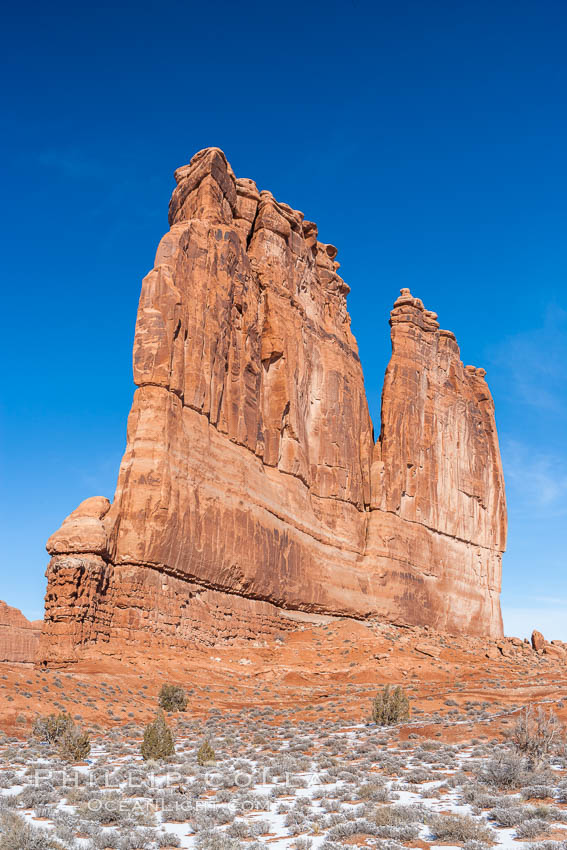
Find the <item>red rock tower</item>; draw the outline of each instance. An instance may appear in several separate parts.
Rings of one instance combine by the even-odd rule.
[[[143,281],[134,341],[134,378],[137,386],[128,423],[127,443],[113,504],[98,496],[81,504],[50,539],[45,624],[39,656],[46,661],[64,663],[114,647],[164,646],[182,649],[190,639],[213,642],[286,629],[294,611],[429,624],[441,630],[496,636],[502,631],[499,603],[501,562],[506,526],[504,488],[491,398],[482,370],[463,366],[453,334],[439,329],[435,316],[405,289],[392,310],[392,356],[384,384],[381,436],[374,446],[361,366],[346,306],[348,287],[337,273],[336,248],[317,241],[317,226],[246,179],[236,179],[222,151],[210,147],[175,172],[177,184],[170,203],[170,229],[158,247],[154,268]]]

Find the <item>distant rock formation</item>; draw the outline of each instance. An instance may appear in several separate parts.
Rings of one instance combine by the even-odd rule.
[[[384,384],[381,435],[375,444],[364,388],[362,371],[346,305],[347,285],[337,274],[336,247],[317,241],[317,226],[248,179],[236,179],[222,151],[210,147],[175,172],[177,184],[169,206],[170,229],[158,246],[155,267],[143,281],[134,341],[134,377],[137,387],[128,423],[127,445],[113,503],[100,498],[86,500],[50,539],[45,625],[40,655],[47,663],[68,663],[91,651],[122,652],[152,646],[181,650],[187,641],[258,638],[285,628],[297,615],[334,615],[428,625],[442,630],[497,637],[502,633],[499,594],[506,525],[504,488],[492,402],[482,369],[462,365],[454,334],[439,329],[435,314],[404,289],[391,314],[393,352]]]
[[[30,621],[23,615],[19,609],[10,606],[0,599],[0,662],[33,663],[35,659],[42,627],[42,620]]]

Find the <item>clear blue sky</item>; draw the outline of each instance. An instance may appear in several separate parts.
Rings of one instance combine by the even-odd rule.
[[[362,358],[372,415],[377,424],[383,373],[389,354],[388,313],[400,287],[409,286],[458,337],[464,362],[485,367],[495,400],[508,489],[510,546],[505,557],[503,603],[507,632],[522,636],[537,626],[548,636],[567,639],[565,531],[567,512],[567,306],[565,302],[567,176],[566,75],[567,8],[563,2],[478,0],[461,2],[226,3],[55,3],[13,5],[5,14],[2,50],[5,86],[0,113],[4,200],[1,211],[3,299],[2,526],[0,597],[36,618],[42,613],[46,538],[84,497],[113,494],[132,394],[131,347],[141,277],[151,268],[156,244],[167,227],[167,203],[174,184],[171,172],[204,146],[222,146],[238,176],[249,176],[318,223],[321,238],[338,246],[342,274],[351,286],[349,307]]]

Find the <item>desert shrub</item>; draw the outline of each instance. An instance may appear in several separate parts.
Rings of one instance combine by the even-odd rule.
[[[187,709],[188,699],[185,691],[181,686],[170,684],[164,684],[160,689],[158,701],[160,707],[166,711],[179,711],[183,712]]]
[[[338,841],[350,838],[354,835],[368,835],[373,836],[377,835],[379,828],[373,823],[367,819],[355,817],[353,820],[347,823],[339,823],[329,829],[327,837],[332,841]]]
[[[526,820],[532,820],[535,818],[546,821],[560,821],[562,818],[562,811],[555,806],[546,806],[541,803],[532,806],[518,805],[518,798],[511,797],[509,804],[505,797],[500,806],[496,806],[489,814],[500,826],[516,826]]]
[[[509,828],[517,826],[527,819],[528,814],[523,806],[505,805],[496,807],[490,811],[490,817],[499,827]]]
[[[287,813],[284,823],[285,827],[292,829],[296,827],[301,827],[307,820],[307,816],[305,812],[301,810],[293,809]]]
[[[409,784],[423,784],[423,783],[436,780],[439,776],[433,771],[427,770],[423,768],[416,768],[411,770],[401,777],[399,778]]]
[[[426,810],[424,806],[419,804],[412,804],[408,805],[385,806],[377,808],[373,816],[375,823],[379,826],[398,826],[423,822],[426,816]]]
[[[11,770],[4,770],[0,775],[0,789],[3,788],[7,789],[17,784],[15,771]]]
[[[494,832],[481,820],[476,819],[470,816],[455,814],[448,815],[436,815],[431,818],[429,825],[437,841],[450,842],[463,842],[472,840],[490,843],[494,837]]]
[[[229,803],[231,800],[233,795],[231,791],[226,788],[220,788],[216,793],[214,799],[216,803]],[[277,789],[272,789],[272,797],[277,796]]]
[[[17,799],[16,795],[0,795],[0,815],[4,814],[4,813],[17,807]]]
[[[77,832],[77,818],[74,812],[69,811],[66,809],[60,809],[56,807],[53,807],[52,818],[56,828],[56,834],[61,838],[63,837],[58,830],[64,830],[72,827]]]
[[[233,838],[244,839],[249,838],[251,834],[251,825],[243,820],[237,820],[228,827],[226,834]]]
[[[181,841],[178,835],[174,833],[168,832],[157,835],[157,842],[159,848],[181,847]]]
[[[507,754],[501,754],[482,765],[479,777],[482,781],[488,785],[503,789],[514,789],[523,787],[533,777],[526,769],[525,761],[518,755],[514,753]]]
[[[532,785],[522,788],[521,792],[523,799],[538,799],[553,798],[555,794],[555,790],[554,786],[545,784]]]
[[[374,834],[384,839],[394,839],[405,842],[414,841],[418,836],[421,828],[416,824],[401,824],[399,825],[390,825],[376,826]]]
[[[214,818],[202,811],[198,810],[192,816],[192,825],[196,832],[212,831],[216,828],[217,824]]]
[[[374,781],[369,781],[357,787],[357,797],[361,800],[377,802],[391,802],[392,796],[389,789],[385,783]]]
[[[488,809],[495,806],[495,795],[494,790],[490,790],[483,785],[479,785],[474,783],[464,784],[460,784],[460,791],[459,798],[461,802],[470,804],[480,809]],[[500,806],[500,801],[497,796],[498,804]]]
[[[52,819],[55,809],[54,805],[40,805],[35,808],[35,817],[43,819]]]
[[[164,822],[169,823],[179,823],[188,821],[193,812],[194,807],[193,802],[189,799],[184,799],[182,796],[180,799],[171,800],[159,805],[159,808]],[[179,794],[175,796],[179,798]]]
[[[215,753],[209,741],[205,740],[198,749],[197,754],[197,762],[202,766],[210,762],[215,760]]]
[[[195,841],[195,846],[196,850],[239,850],[240,844],[237,839],[232,839],[224,833],[217,829],[210,829],[197,834]]]
[[[25,822],[23,818],[16,815],[11,814],[2,816],[0,823],[0,850],[65,850],[64,846],[57,839],[53,837],[43,828],[36,828]]]
[[[271,824],[269,820],[265,819],[259,820],[251,823],[251,834],[255,837],[266,835],[271,832]]]
[[[526,850],[565,850],[567,843],[563,841],[543,840],[545,841],[538,842],[534,844],[528,844]]]
[[[69,762],[81,761],[85,759],[89,756],[91,750],[91,746],[88,734],[74,724],[70,724],[66,729],[59,741],[58,750],[59,757],[64,761]]]
[[[410,715],[410,709],[409,698],[401,686],[396,686],[392,691],[387,684],[380,693],[373,699],[371,716],[373,721],[377,724],[382,726],[395,724],[409,719]]]
[[[57,792],[52,784],[48,782],[44,782],[32,785],[27,785],[15,798],[17,805],[23,808],[36,808],[39,806],[57,802],[59,797]]]
[[[32,731],[33,735],[41,741],[51,744],[57,743],[63,736],[67,730],[74,726],[71,716],[63,712],[57,714],[53,713],[47,716],[38,717],[34,722]]]
[[[144,760],[158,760],[166,758],[174,754],[175,750],[172,733],[167,724],[162,710],[159,710],[153,722],[149,724],[145,727],[143,739],[141,746],[141,753]]]
[[[235,815],[238,815],[244,812],[255,811],[270,811],[270,802],[266,795],[259,792],[257,793],[243,789],[236,794],[233,800],[236,804]]]
[[[533,839],[540,835],[545,835],[549,833],[551,826],[546,820],[538,818],[530,818],[520,823],[516,829],[516,838],[521,839]]]
[[[228,806],[208,806],[204,808],[200,806],[196,815],[210,818],[215,825],[228,824],[234,822],[234,814]]]
[[[511,741],[516,751],[527,758],[529,767],[537,769],[542,766],[546,759],[565,735],[565,729],[557,717],[552,711],[546,712],[539,706],[536,711],[532,706],[528,706],[521,711],[511,735]]]
[[[96,792],[88,802],[81,803],[77,808],[77,814],[82,820],[101,825],[134,825],[155,826],[154,808],[150,803],[141,805],[139,800],[127,800],[120,792],[113,791],[109,792]]]
[[[118,850],[154,850],[155,846],[155,832],[150,829],[143,829],[130,830],[124,835],[119,838]]]

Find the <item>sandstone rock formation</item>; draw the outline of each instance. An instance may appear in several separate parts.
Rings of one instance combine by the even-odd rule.
[[[170,229],[158,246],[155,267],[143,281],[134,341],[134,377],[137,387],[128,423],[127,443],[114,500],[87,499],[50,539],[45,625],[40,656],[49,663],[71,661],[89,652],[155,646],[182,649],[188,641],[263,636],[285,628],[300,616],[334,615],[430,625],[448,631],[500,636],[502,629],[499,605],[500,567],[506,532],[504,489],[491,397],[482,370],[463,366],[453,333],[439,330],[435,315],[404,289],[391,314],[393,351],[384,386],[381,435],[376,445],[366,402],[361,365],[346,306],[347,285],[337,274],[336,247],[317,241],[317,226],[246,179],[236,179],[222,151],[212,148],[199,152],[188,166],[178,169],[169,212]]]
[[[19,609],[10,606],[0,600],[0,662],[25,663],[34,663],[42,627],[42,621],[30,621],[23,615]]]
[[[541,632],[537,630],[533,630],[531,638],[531,644],[533,649],[537,651],[543,650],[547,642]]]

